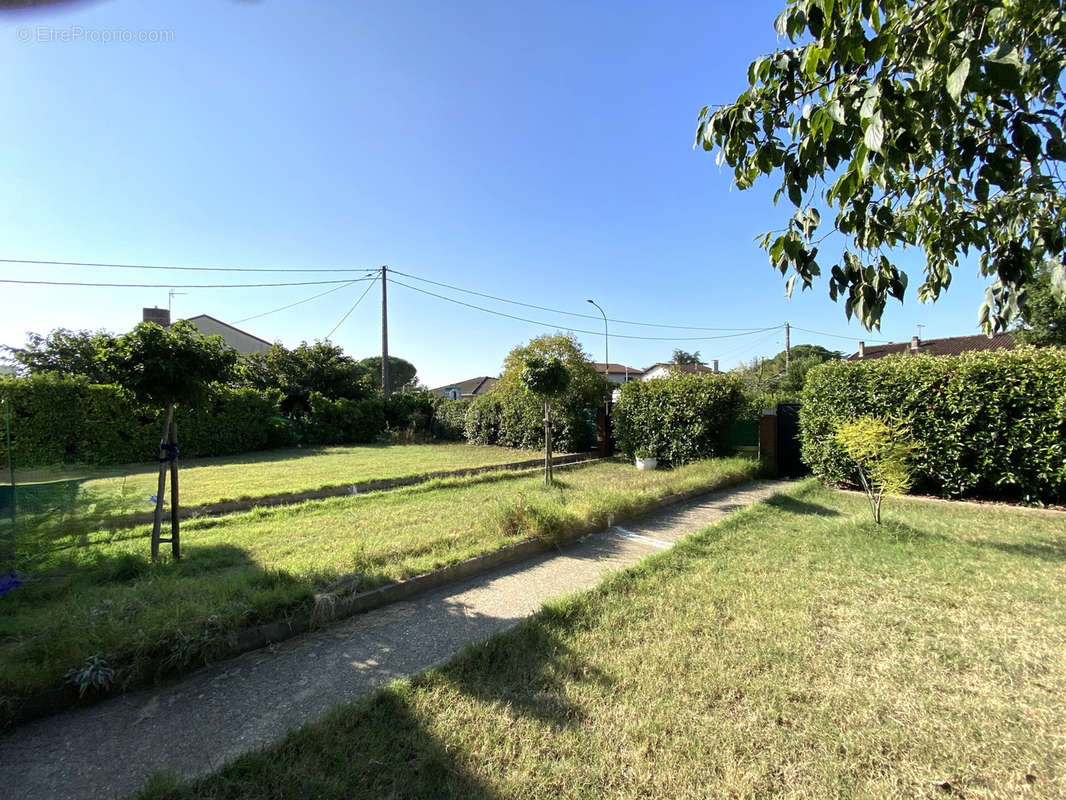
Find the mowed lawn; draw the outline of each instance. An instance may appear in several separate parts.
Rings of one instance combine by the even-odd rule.
[[[891,499],[882,526],[872,524],[864,499],[806,483],[760,506],[745,510],[585,592],[553,604],[515,629],[476,646],[441,668],[392,685],[194,783],[179,787],[164,775],[153,780],[143,796],[155,798],[614,798],[894,798],[1062,798],[1066,792],[1066,515]]]
[[[264,451],[231,456],[182,460],[180,474],[180,502],[185,506],[258,497],[276,493],[297,492],[374,480],[406,477],[434,472],[496,465],[536,459],[538,452],[499,447],[441,443],[432,444],[362,445]],[[19,471],[15,478],[18,483],[76,479],[83,479],[80,488],[86,502],[99,497],[111,502],[121,497],[123,510],[152,510],[155,506],[149,499],[157,490],[158,467],[154,462],[106,467],[63,467]]]
[[[558,471],[558,486],[546,490],[539,475],[508,472],[431,482],[407,489],[326,500],[192,521],[183,526],[183,557],[178,563],[150,563],[146,529],[92,534],[83,546],[58,549],[37,558],[32,580],[0,600],[0,712],[13,710],[36,692],[63,684],[65,675],[95,654],[117,671],[116,683],[133,684],[202,663],[225,650],[233,634],[240,629],[312,609],[318,592],[347,575],[346,590],[364,590],[492,551],[531,535],[548,538],[603,527],[608,514],[625,515],[644,510],[661,497],[680,491],[732,484],[755,476],[759,465],[745,458],[712,460],[670,471],[640,472],[628,463],[610,462]],[[28,558],[34,554],[35,542],[23,540],[19,550]]]

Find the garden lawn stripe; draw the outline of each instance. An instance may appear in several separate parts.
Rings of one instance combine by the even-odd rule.
[[[712,494],[626,523],[626,529],[638,535],[632,539],[590,535],[556,553],[538,556],[516,565],[349,619],[331,627],[193,674],[167,687],[136,692],[24,726],[0,738],[0,785],[18,787],[20,798],[102,798],[135,790],[155,771],[170,768],[187,777],[211,771],[238,755],[271,742],[296,725],[314,719],[335,704],[445,660],[470,643],[510,627],[533,612],[546,600],[594,585],[606,573],[635,562],[659,549],[641,540],[646,537],[672,541],[743,506],[769,497],[788,485],[782,482],[762,482]]]

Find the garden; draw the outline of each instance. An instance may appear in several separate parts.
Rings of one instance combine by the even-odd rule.
[[[751,507],[606,580],[596,589],[552,603],[515,629],[474,646],[447,664],[332,711],[324,718],[195,782],[181,785],[171,775],[159,775],[144,789],[144,798],[376,797],[535,798],[607,796],[674,798],[785,796],[810,797],[1058,797],[1065,785],[1066,672],[1066,514],[889,497],[883,525],[873,523],[861,497],[821,487],[810,479],[764,504]]]
[[[646,510],[665,497],[692,490],[708,490],[752,479],[758,472],[757,462],[739,458],[706,461],[669,471],[643,474],[616,460],[558,471],[554,486],[544,487],[538,474],[508,471],[432,481],[405,488],[195,520],[184,524],[185,545],[182,559],[151,561],[147,545],[148,527],[82,532],[64,537],[49,527],[19,538],[17,559],[34,578],[3,598],[4,614],[0,618],[0,711],[8,724],[30,703],[66,687],[90,697],[115,688],[126,688],[178,673],[227,655],[240,632],[268,622],[314,615],[319,597],[341,583],[346,593],[360,592],[487,553],[531,537],[551,542],[605,527],[609,514],[620,520]]]

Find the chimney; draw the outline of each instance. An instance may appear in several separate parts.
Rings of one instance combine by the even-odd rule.
[[[719,372],[719,363],[718,359],[713,359],[711,362],[711,366],[712,372],[717,373]]]
[[[913,336],[910,343],[910,351],[913,353],[917,353],[919,348],[919,336]]]
[[[157,308],[143,308],[142,319],[143,322],[149,322],[157,324],[164,328],[170,326],[170,313],[169,309],[161,309]]]
[[[858,358],[864,358],[865,354],[865,345],[864,341],[858,341]]]

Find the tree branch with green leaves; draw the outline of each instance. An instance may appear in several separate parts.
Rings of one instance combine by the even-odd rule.
[[[732,168],[736,187],[747,190],[763,175],[781,178],[773,201],[786,197],[795,209],[783,230],[767,233],[759,240],[792,292],[797,280],[805,290],[827,269],[831,299],[843,298],[846,316],[856,316],[867,329],[878,329],[888,298],[903,299],[909,280],[885,251],[921,247],[927,260],[918,299],[934,302],[947,287],[961,258],[976,253],[981,273],[991,280],[978,318],[986,333],[1006,329],[1025,306],[1026,290],[1040,269],[1049,272],[1058,302],[1066,302],[1066,204],[1059,169],[1066,156],[1066,100],[1061,79],[1066,65],[1066,15],[1056,0],[791,0],[774,26],[793,45],[757,59],[748,67],[748,88],[730,105],[701,109],[695,143]],[[824,213],[834,215],[833,227],[846,240],[840,263],[826,264],[814,236]]]

